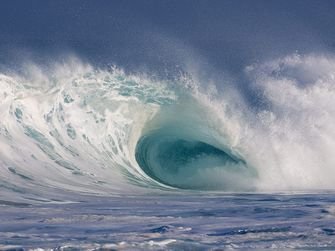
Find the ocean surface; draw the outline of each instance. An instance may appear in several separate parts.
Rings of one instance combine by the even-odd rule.
[[[48,250],[234,250],[258,250],[271,249],[288,250],[292,249],[305,250],[335,250],[335,217],[334,196],[325,193],[287,195],[281,194],[241,194],[181,193],[172,195],[167,194],[136,196],[104,197],[79,196],[77,203],[60,201],[54,197],[53,201],[35,204],[1,201],[0,229],[1,249],[10,250],[37,250],[41,248]]]
[[[335,156],[333,152],[335,144],[334,126],[335,122],[335,59],[330,56],[312,54],[304,55],[295,53],[274,60],[253,64],[244,69],[250,87],[257,95],[254,101],[247,100],[236,86],[227,84],[220,88],[209,82],[204,84],[194,75],[182,72],[174,78],[165,79],[138,73],[129,73],[117,67],[99,68],[74,57],[46,66],[29,62],[19,70],[3,70],[0,76],[0,249],[9,250],[49,249],[58,250],[105,250],[114,249],[137,250],[207,250],[230,249],[335,249]]]

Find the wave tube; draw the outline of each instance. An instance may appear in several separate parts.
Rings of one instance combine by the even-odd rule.
[[[214,138],[215,130],[206,124],[206,116],[201,114],[202,108],[193,101],[187,100],[187,104],[183,104],[163,108],[146,126],[136,145],[135,157],[139,165],[148,176],[161,183],[169,186],[184,189],[211,190],[227,190],[227,191],[247,189],[256,177],[257,173],[255,169],[247,165],[246,161],[236,152],[228,148],[231,146],[225,144],[225,138],[219,139],[219,134]]]

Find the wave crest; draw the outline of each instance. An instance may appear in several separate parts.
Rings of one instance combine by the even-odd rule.
[[[41,186],[46,197],[57,194],[59,190],[77,193],[106,194],[125,192],[146,192],[148,188],[218,190],[226,191],[324,189],[334,189],[335,179],[335,160],[332,156],[335,141],[334,126],[335,111],[333,103],[334,92],[335,60],[321,56],[305,56],[293,55],[280,59],[246,68],[251,87],[258,92],[256,105],[250,105],[236,89],[223,88],[223,92],[213,97],[196,81],[190,82],[184,80],[158,81],[143,75],[127,74],[118,69],[101,70],[74,60],[64,65],[56,65],[49,70],[31,65],[22,73],[0,74],[0,110],[1,114],[0,129],[0,178],[1,186],[10,194],[14,192],[20,194],[40,194]]]

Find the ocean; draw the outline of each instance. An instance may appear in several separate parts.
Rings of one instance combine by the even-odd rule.
[[[0,3],[0,250],[258,250],[272,249],[335,250],[335,57],[334,53],[335,29],[334,1],[328,1],[210,1],[127,1],[76,1],[31,1],[5,0]]]
[[[262,250],[266,249],[293,250],[331,250],[335,248],[334,227],[335,219],[334,196],[326,193],[310,194],[242,194],[182,193],[170,195],[163,193],[154,195],[150,194],[139,196],[110,196],[106,197],[90,196],[79,196],[77,203],[60,201],[54,197],[52,202],[26,203],[17,203],[1,201],[1,249],[8,250],[85,250],[242,250]]]

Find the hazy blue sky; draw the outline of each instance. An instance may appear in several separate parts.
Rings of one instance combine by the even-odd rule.
[[[215,68],[233,72],[241,70],[247,64],[270,57],[275,57],[296,51],[305,52],[333,51],[335,43],[335,1],[318,0],[258,1],[242,1],[234,0],[228,1],[166,0],[124,1],[107,1],[59,0],[55,1],[37,0],[9,0],[0,2],[0,57],[1,61],[18,58],[22,54],[32,53],[43,58],[49,58],[69,51],[98,64],[115,63],[123,67],[133,69],[144,67],[155,70],[174,67],[186,58],[202,59]]]

